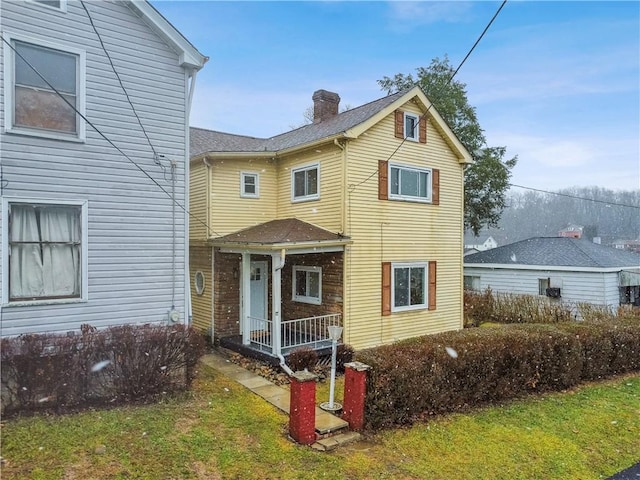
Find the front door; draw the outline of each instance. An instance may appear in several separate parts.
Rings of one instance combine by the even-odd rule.
[[[252,333],[258,331],[264,332],[267,328],[267,323],[266,321],[268,312],[267,305],[267,296],[268,276],[267,274],[268,262],[264,261],[252,261],[250,265],[250,307],[251,329]]]

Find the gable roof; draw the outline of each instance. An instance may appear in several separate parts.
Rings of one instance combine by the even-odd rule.
[[[192,127],[190,131],[190,150],[193,158],[208,155],[236,153],[241,154],[256,154],[276,156],[298,148],[306,148],[316,143],[329,141],[335,138],[356,138],[369,128],[402,105],[415,98],[421,103],[424,111],[428,111],[433,121],[461,162],[468,163],[472,161],[471,156],[437,112],[419,87],[415,87],[407,91],[395,93],[338,114],[319,123],[313,123],[270,138],[257,138]]]
[[[566,237],[535,237],[464,257],[464,264],[471,266],[478,264],[523,265],[603,268],[619,268],[640,267],[640,254],[596,244],[590,241]]]
[[[332,232],[295,218],[274,220],[240,230],[211,240],[216,245],[242,245],[265,246],[302,244],[319,243],[342,244],[349,242],[349,238],[340,234]]]
[[[122,0],[126,5],[144,21],[169,45],[179,54],[180,67],[196,70],[200,70],[209,59],[202,54],[159,12],[146,0]]]

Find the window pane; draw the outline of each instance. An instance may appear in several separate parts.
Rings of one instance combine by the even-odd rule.
[[[317,169],[315,168],[306,171],[307,175],[307,190],[306,195],[316,195],[318,186],[317,183]]]
[[[306,271],[296,271],[295,273],[296,291],[296,296],[307,296],[306,279]]]
[[[244,177],[244,192],[248,194],[255,194],[256,192],[256,179],[253,175],[248,175]]]
[[[61,0],[35,0],[36,2],[56,8],[61,8]]]
[[[416,121],[415,117],[407,116],[405,118],[405,136],[409,138],[415,138],[417,133],[416,130]]]
[[[399,194],[400,190],[399,191],[400,175],[400,171],[398,168],[392,167],[391,170],[391,176],[390,180],[391,186],[391,194]]]
[[[409,306],[409,268],[394,268],[394,306],[398,307],[405,306]]]
[[[308,296],[316,298],[320,298],[320,276],[319,272],[307,272],[308,277]]]
[[[417,171],[411,170],[402,170],[401,175],[401,194],[405,196],[418,196],[418,189],[419,175]]]
[[[425,303],[424,293],[425,279],[425,267],[420,267],[418,268],[411,268],[410,302],[410,305],[420,305]]]
[[[305,171],[294,172],[294,197],[298,197],[305,196]]]
[[[35,87],[50,90],[46,83],[20,56],[27,60],[43,77],[61,93],[76,94],[76,82],[77,78],[76,69],[76,55],[48,48],[16,41],[15,46],[17,53],[15,57],[15,80],[18,85]]]
[[[422,198],[427,198],[428,174],[425,172],[420,172],[419,187],[419,196]]]

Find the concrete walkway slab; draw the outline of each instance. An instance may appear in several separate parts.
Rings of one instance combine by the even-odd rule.
[[[287,414],[290,412],[290,391],[274,384],[268,380],[253,372],[247,370],[231,362],[218,353],[211,353],[202,357],[201,362],[206,365],[216,370],[247,388]],[[329,413],[317,407],[315,413],[316,417],[315,426],[316,432],[321,435],[325,435],[343,429],[348,428],[348,423],[340,418]]]

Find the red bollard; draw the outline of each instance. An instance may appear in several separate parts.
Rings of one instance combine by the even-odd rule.
[[[289,433],[292,438],[298,443],[308,445],[316,442],[315,425],[315,412],[316,382],[317,376],[309,372],[306,371],[302,372],[297,372],[291,377],[290,394]]]
[[[367,372],[371,367],[360,362],[351,362],[345,364],[344,404],[342,418],[348,422],[351,430],[362,430],[364,426],[364,419]]]

